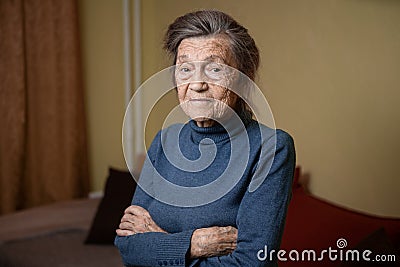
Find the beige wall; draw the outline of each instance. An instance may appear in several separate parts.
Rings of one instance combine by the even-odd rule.
[[[79,4],[84,74],[84,83],[86,90],[86,104],[88,123],[90,168],[92,180],[91,187],[92,191],[102,190],[108,171],[109,166],[125,168],[121,145],[121,128],[124,112],[123,40],[122,25],[122,1],[98,0],[80,0]]]
[[[310,176],[310,188],[313,194],[350,208],[374,214],[390,216],[400,216],[400,178],[396,169],[400,147],[400,109],[396,102],[400,99],[399,77],[400,63],[400,1],[363,1],[353,0],[317,1],[219,1],[145,0],[143,4],[143,80],[161,69],[168,63],[161,50],[162,34],[167,26],[176,16],[201,8],[216,8],[229,13],[249,29],[261,50],[262,62],[259,84],[270,102],[275,118],[277,127],[285,129],[293,135],[296,143],[298,162]],[[121,6],[119,1],[105,1],[81,0],[82,29],[91,148],[91,167],[94,179],[93,189],[100,189],[107,165],[122,166],[120,138],[120,131],[123,113],[122,40]],[[147,139],[151,139],[161,122],[160,116],[153,116],[146,132]],[[164,110],[175,101],[173,95],[161,103],[157,110]]]

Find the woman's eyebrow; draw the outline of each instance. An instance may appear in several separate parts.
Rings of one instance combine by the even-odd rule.
[[[203,60],[206,61],[212,61],[216,59],[218,59],[225,63],[225,59],[222,57],[218,55],[211,55],[209,56]]]
[[[221,61],[225,63],[226,62],[224,58],[218,55],[210,55],[205,58],[206,59],[200,60],[193,60],[193,62],[196,61],[215,61],[215,59],[221,60]],[[181,55],[176,58],[180,61],[187,62],[189,61],[189,59],[188,55],[183,54],[185,55]]]

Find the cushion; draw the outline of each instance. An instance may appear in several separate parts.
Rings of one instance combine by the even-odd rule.
[[[85,243],[88,244],[113,244],[116,234],[115,230],[118,228],[121,218],[123,215],[124,211],[131,203],[136,186],[136,182],[128,171],[122,171],[110,168],[104,191],[104,196],[99,205],[87,237]]]

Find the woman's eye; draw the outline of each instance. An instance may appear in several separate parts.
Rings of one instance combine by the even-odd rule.
[[[189,72],[190,71],[189,68],[181,68],[181,72]]]
[[[212,68],[211,71],[216,73],[221,71],[221,69],[219,68]]]

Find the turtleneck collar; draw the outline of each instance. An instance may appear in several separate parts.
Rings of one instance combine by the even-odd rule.
[[[198,144],[202,140],[207,138],[211,139],[215,143],[219,143],[228,140],[233,137],[240,133],[244,129],[234,120],[228,120],[224,126],[219,123],[217,121],[212,127],[199,127],[194,120],[190,120],[189,125],[191,129],[191,136],[193,141]],[[227,129],[223,128],[226,127]]]

